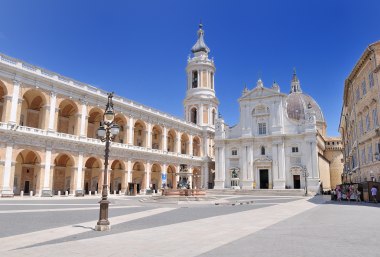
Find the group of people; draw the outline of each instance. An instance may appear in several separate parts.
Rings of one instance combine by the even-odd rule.
[[[349,187],[342,188],[338,184],[337,188],[332,190],[333,199],[336,200],[340,201],[345,199],[345,200],[349,201],[353,199],[357,201],[357,202],[361,202],[361,192],[357,187],[353,187],[352,185],[347,186]],[[374,185],[373,185],[370,191],[371,197],[370,196],[370,201],[377,203],[377,194],[378,190],[376,186]]]

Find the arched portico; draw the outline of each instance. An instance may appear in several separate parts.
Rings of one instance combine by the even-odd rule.
[[[117,194],[118,193],[122,191],[125,191],[125,186],[124,179],[123,179],[125,175],[125,166],[123,162],[119,160],[114,160],[111,165],[110,176],[109,185],[110,183],[110,193],[113,194],[114,194],[115,190]]]
[[[141,162],[136,162],[133,164],[132,173],[132,182],[136,184],[137,188],[137,193],[140,193],[140,190],[142,190],[146,189],[145,180],[145,165]]]
[[[78,124],[79,124],[78,107],[73,101],[66,99],[60,103],[59,108],[57,124],[57,131],[63,133],[75,135],[78,135],[79,131]]]
[[[192,154],[195,156],[201,156],[201,141],[199,137],[197,136],[196,135],[193,139],[193,145]]]
[[[41,193],[42,184],[41,163],[41,158],[39,154],[32,150],[26,149],[17,154],[15,166],[14,185],[14,193],[19,195],[22,190],[26,196],[32,193],[33,191],[33,195],[37,195]]]
[[[155,163],[155,164],[152,165],[151,172],[151,181],[152,189],[156,191],[155,192],[162,187],[162,180],[161,171],[161,167],[160,165]]]
[[[140,120],[138,120],[135,122],[134,129],[134,144],[135,146],[146,147],[146,126],[144,122]]]
[[[162,128],[160,126],[156,125],[152,127],[152,149],[158,149],[162,150],[163,145],[162,142]]]
[[[90,192],[94,194],[96,192],[100,193],[102,186],[103,177],[102,174],[102,168],[100,159],[93,157],[89,157],[85,163],[84,189],[86,195]]]
[[[170,164],[167,168],[167,187],[172,189],[176,189],[177,187],[176,174],[176,170],[175,166],[171,165]]]
[[[167,136],[167,149],[168,147],[167,151],[170,152],[175,152],[176,133],[177,132],[173,129],[170,129]]]
[[[67,191],[71,194],[74,192],[75,180],[74,160],[72,156],[70,156],[67,154],[60,154],[55,158],[54,162],[54,166],[52,186],[53,194],[57,195],[59,191],[60,191],[63,195],[65,191]]]
[[[5,120],[7,108],[6,109],[6,104],[5,97],[6,97],[8,93],[7,94],[7,89],[5,85],[1,80],[0,82],[0,122],[4,122]]]
[[[46,99],[42,92],[38,90],[34,89],[30,89],[24,93],[23,98],[20,117],[20,125],[25,126],[42,129],[46,129],[46,124],[45,126],[46,120]]]
[[[189,154],[189,136],[185,133],[183,133],[181,137],[181,154]]]

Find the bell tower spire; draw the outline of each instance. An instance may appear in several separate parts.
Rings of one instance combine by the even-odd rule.
[[[185,117],[186,121],[194,123],[200,126],[209,126],[214,128],[216,119],[218,114],[218,108],[219,102],[215,95],[214,80],[215,68],[214,61],[208,57],[210,50],[206,44],[204,39],[205,35],[202,22],[200,24],[197,33],[197,41],[191,49],[192,55],[189,56],[188,63],[186,68],[187,78],[187,87],[186,96],[184,100]]]

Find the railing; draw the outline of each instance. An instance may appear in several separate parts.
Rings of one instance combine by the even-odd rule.
[[[7,56],[1,53],[0,54],[0,63],[13,66],[19,69],[25,70],[36,74],[39,76],[49,77],[48,78],[65,84],[71,87],[74,87],[91,92],[97,95],[107,98],[108,96],[106,91],[95,87],[72,79],[61,75],[30,64],[15,58]],[[134,107],[152,114],[158,115],[164,117],[173,121],[178,122],[192,128],[197,129],[202,129],[201,127],[195,124],[186,121],[178,117],[173,116],[150,107],[133,101],[129,99],[119,96],[114,96],[114,102],[118,102],[124,104]]]
[[[45,130],[37,128],[25,126],[21,126],[19,125],[0,122],[0,130],[7,130],[29,134],[38,135],[46,137],[53,138],[68,140],[75,142],[79,142],[78,141],[87,143],[92,144],[102,145],[103,143],[99,139],[93,138],[82,138],[76,135],[68,134],[60,132],[50,131]],[[194,156],[172,152],[169,152],[157,149],[151,149],[143,147],[132,145],[125,144],[114,142],[112,142],[110,147],[126,149],[136,151],[146,152],[155,154],[164,155],[168,155],[182,158],[187,159],[191,159],[197,161],[202,161],[203,159],[202,157]]]

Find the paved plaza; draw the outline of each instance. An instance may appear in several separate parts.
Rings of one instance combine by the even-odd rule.
[[[287,256],[291,257],[318,256],[334,256],[338,252],[345,256],[361,256],[380,252],[380,248],[377,238],[380,227],[380,205],[368,203],[342,203],[332,202],[326,197],[235,195],[213,195],[208,194],[208,198],[202,198],[197,201],[193,199],[164,199],[147,196],[133,197],[119,196],[111,198],[110,213],[111,230],[106,232],[93,231],[99,213],[98,197],[74,198],[70,197],[34,198],[26,198],[0,199],[0,256],[150,256],[171,256],[175,257],[190,256]]]

